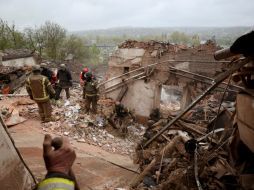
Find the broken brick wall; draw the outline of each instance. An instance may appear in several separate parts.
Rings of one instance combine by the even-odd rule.
[[[148,72],[152,71],[149,76],[144,80],[134,80],[128,83],[128,91],[121,102],[130,109],[135,111],[136,114],[141,116],[148,117],[152,109],[160,107],[160,95],[162,84],[167,85],[176,85],[185,90],[188,85],[190,91],[196,91],[197,86],[202,86],[202,84],[193,83],[192,80],[177,76],[169,72],[171,66],[196,73],[205,75],[213,78],[217,73],[222,72],[222,64],[214,62],[213,53],[219,49],[216,45],[210,42],[196,47],[189,47],[174,45],[168,43],[154,42],[139,42],[127,41],[119,46],[119,49],[109,58],[109,67],[107,75],[107,80],[123,74],[126,70],[131,71],[151,64],[160,63],[155,66],[149,68]],[[126,75],[110,82],[105,85],[106,88],[116,84],[122,80],[134,75],[136,75],[145,70],[128,75]],[[107,94],[107,96],[115,100],[120,92],[120,88]],[[171,62],[168,60],[179,60],[179,62]],[[189,104],[187,102],[183,104]],[[195,60],[200,60],[196,62]]]

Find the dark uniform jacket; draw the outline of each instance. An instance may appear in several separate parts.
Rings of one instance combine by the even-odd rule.
[[[55,94],[55,92],[48,79],[48,78],[42,75],[38,74],[34,74],[34,75],[29,76],[26,81],[26,89],[31,98],[37,102],[45,102],[49,100],[51,94],[53,97]]]
[[[53,73],[50,69],[43,67],[41,72],[41,76],[42,75],[47,77],[49,81],[51,81],[53,76]]]
[[[120,105],[115,105],[114,113],[115,112],[118,118],[119,117],[124,117],[128,115],[129,114],[129,110],[126,108],[125,108],[123,104],[118,104]]]
[[[70,72],[66,69],[59,69],[57,73],[57,78],[59,81],[59,86],[62,88],[68,88],[72,86],[72,77]]]
[[[85,83],[84,88],[86,97],[87,96],[91,96],[89,97],[93,96],[97,96],[98,91],[97,86],[97,82],[95,80],[91,80],[91,81]]]

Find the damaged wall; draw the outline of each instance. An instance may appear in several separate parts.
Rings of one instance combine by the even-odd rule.
[[[22,67],[28,66],[30,67],[35,65],[36,63],[37,65],[36,59],[33,57],[26,57],[24,58],[20,58],[7,60],[3,60],[2,62],[2,66],[6,66],[17,67],[21,68]]]
[[[151,41],[147,42],[127,41],[120,45],[119,48],[109,59],[109,67],[107,75],[107,79],[110,79],[136,69],[144,67],[151,64],[160,63],[155,66],[132,73],[111,81],[105,84],[106,89],[120,82],[125,80],[128,86],[128,90],[122,101],[129,109],[134,110],[137,115],[147,117],[153,108],[160,108],[160,101],[161,85],[172,85],[181,86],[182,89],[187,89],[186,86],[189,86],[188,90],[194,90],[197,86],[192,84],[190,79],[187,79],[170,74],[170,70],[169,66],[171,66],[186,70],[211,77],[213,77],[218,73],[222,72],[222,64],[214,62],[213,53],[220,48],[216,46],[216,45],[209,41],[205,44],[195,47],[188,47],[180,45],[174,45],[167,43]],[[107,93],[106,96],[115,100],[122,89],[118,89]],[[136,76],[143,72],[147,77],[142,77],[142,80],[135,76]],[[135,77],[135,80],[126,80],[131,77]],[[179,60],[179,62],[169,61],[167,60]],[[183,101],[185,106],[189,103],[187,102]]]
[[[1,187],[0,189],[9,190],[13,189],[14,190],[31,190],[33,185],[34,185],[33,182],[32,177],[29,173],[20,159],[12,143],[1,122],[0,123],[0,149],[1,153],[0,158],[0,168],[1,166],[0,175],[0,181]]]

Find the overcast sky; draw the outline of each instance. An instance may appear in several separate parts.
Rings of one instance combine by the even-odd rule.
[[[254,0],[0,0],[0,18],[11,23],[15,23],[20,28],[39,26],[48,20],[56,22],[65,28],[70,31],[97,29],[103,29],[107,28],[128,26],[141,27],[156,27],[189,26],[254,26]]]

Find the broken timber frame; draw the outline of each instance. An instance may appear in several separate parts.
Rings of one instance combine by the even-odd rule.
[[[155,135],[144,144],[144,148],[148,146],[151,143],[159,136],[162,134],[171,126],[177,121],[184,115],[192,108],[198,103],[207,95],[213,90],[222,82],[232,74],[236,71],[241,68],[249,62],[249,59],[245,58],[246,59],[239,59],[235,61],[233,61],[234,65],[228,70],[223,73],[222,73],[214,79],[211,86],[202,94],[180,113],[165,126]]]
[[[141,67],[125,73],[112,78],[99,84],[98,87],[99,88],[103,85],[116,79],[118,79],[124,76],[126,76],[132,73],[139,71],[145,70],[147,68],[153,67],[160,64],[174,62],[194,62],[211,63],[229,63],[229,61],[211,61],[193,60],[176,60],[170,59],[168,60],[167,60],[155,63],[145,66]],[[102,92],[103,93],[108,93],[117,89],[123,86],[122,83],[129,81],[130,83],[131,79],[138,80],[145,78],[146,78],[145,73],[146,75],[145,71],[142,72],[124,80],[124,81],[118,83],[109,87]],[[209,78],[209,80],[214,80],[211,78]],[[139,75],[139,78],[135,78],[138,77]],[[195,75],[195,73],[192,74]],[[197,73],[196,75],[198,75]],[[201,74],[200,76],[202,76]],[[208,80],[208,77],[207,78]]]

